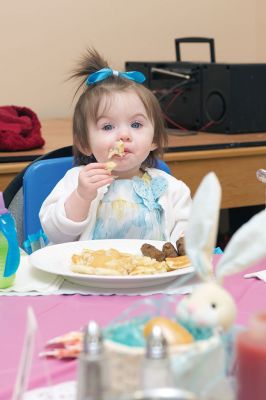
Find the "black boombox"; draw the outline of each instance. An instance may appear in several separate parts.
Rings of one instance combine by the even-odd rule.
[[[182,38],[176,40],[176,46],[177,62],[126,62],[126,70],[137,70],[143,72],[147,79],[145,85],[151,89],[159,99],[168,127],[183,130],[191,130],[232,134],[237,133],[266,131],[266,64],[237,64],[215,63],[214,40],[206,38]],[[210,45],[211,63],[180,62],[180,46],[181,42],[208,42]]]

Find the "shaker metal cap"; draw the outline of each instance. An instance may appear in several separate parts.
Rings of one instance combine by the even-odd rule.
[[[100,328],[96,322],[92,320],[93,321],[89,321],[88,325],[84,328],[83,351],[85,353],[95,355],[99,354],[102,352],[103,344],[103,339]]]
[[[150,334],[147,339],[146,352],[146,358],[153,359],[162,359],[166,357],[167,355],[167,342],[162,332],[162,330],[160,326],[156,325],[154,325]]]

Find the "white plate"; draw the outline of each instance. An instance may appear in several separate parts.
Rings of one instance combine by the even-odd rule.
[[[36,251],[30,255],[30,261],[33,267],[43,271],[63,276],[68,280],[72,282],[87,286],[105,288],[134,288],[145,287],[167,283],[175,279],[179,276],[189,273],[193,271],[193,267],[188,267],[169,272],[152,275],[128,276],[110,276],[88,275],[72,272],[70,268],[72,253],[80,253],[85,247],[93,250],[114,248],[122,252],[127,252],[133,254],[141,254],[141,248],[142,244],[147,243],[152,244],[160,250],[165,242],[161,241],[128,240],[124,239],[115,239],[113,240],[93,240],[72,242],[49,246]]]

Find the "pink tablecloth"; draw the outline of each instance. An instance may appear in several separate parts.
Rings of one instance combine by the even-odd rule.
[[[32,306],[36,316],[39,328],[29,387],[30,388],[57,383],[76,378],[76,360],[69,361],[47,360],[38,358],[38,354],[43,348],[46,341],[51,338],[71,330],[77,330],[84,326],[89,320],[94,319],[102,326],[104,326],[135,302],[141,300],[139,296],[130,297],[124,296],[88,296],[74,295],[68,296],[64,295],[56,296],[23,297],[0,297],[0,396],[0,400],[10,399],[23,343],[27,307]],[[236,324],[246,324],[251,314],[260,310],[266,310],[266,283],[255,279],[244,279],[242,273],[226,278],[225,286],[234,297],[238,305],[238,314]],[[262,269],[266,269],[266,259],[249,269],[245,273]],[[177,302],[181,296],[175,296]],[[164,295],[156,295],[160,297]]]

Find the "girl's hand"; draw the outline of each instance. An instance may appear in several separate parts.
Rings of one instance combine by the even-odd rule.
[[[111,173],[106,167],[106,163],[92,163],[87,165],[83,168],[79,174],[77,192],[78,196],[82,199],[90,202],[96,198],[98,188],[99,188],[105,185],[113,182],[114,178]]]

